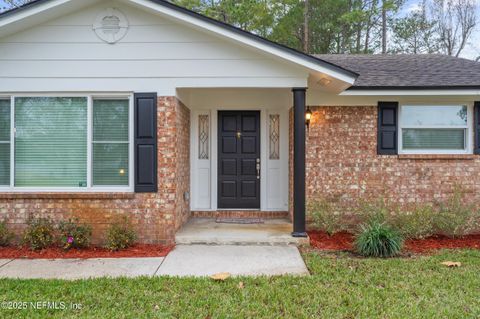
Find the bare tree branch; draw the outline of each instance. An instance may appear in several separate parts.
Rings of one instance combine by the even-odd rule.
[[[449,55],[454,55],[458,57],[465,47],[472,34],[477,22],[476,12],[477,6],[475,0],[433,0],[432,10],[433,20],[436,24],[436,29],[437,35],[445,53]]]

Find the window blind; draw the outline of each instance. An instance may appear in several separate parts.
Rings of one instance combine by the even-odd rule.
[[[61,97],[23,97],[15,99],[15,186],[46,187],[87,187],[87,98]]]
[[[465,129],[403,129],[403,149],[438,149],[459,150],[463,150],[465,147]]]
[[[128,186],[129,182],[128,160],[129,140],[129,132],[128,128],[129,120],[129,100],[123,100],[119,99],[113,100],[105,100],[99,99],[93,101],[93,169],[93,186]]]
[[[10,100],[0,100],[0,185],[4,186],[8,186],[10,183],[10,133],[11,129],[10,125],[11,111],[10,112],[11,107]]]

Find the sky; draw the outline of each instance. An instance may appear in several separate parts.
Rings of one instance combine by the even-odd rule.
[[[470,59],[475,59],[480,56],[480,0],[476,0],[477,2],[477,14],[478,20],[477,25],[468,44],[459,56]],[[404,16],[410,12],[418,9],[422,1],[420,0],[406,0],[406,3],[404,4],[402,12],[399,13]]]
[[[479,5],[477,10],[478,12],[479,21],[478,25],[474,31],[473,35],[466,47],[462,52],[460,56],[471,59],[474,59],[480,56],[480,0],[477,0]],[[406,0],[406,2],[401,13],[399,14],[403,15],[407,14],[412,11],[417,9],[422,1],[423,0]],[[6,6],[5,0],[0,0],[0,8],[1,8]]]

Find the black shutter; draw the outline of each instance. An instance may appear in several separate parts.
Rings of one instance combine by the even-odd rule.
[[[377,148],[377,153],[380,155],[394,155],[398,153],[397,137],[398,131],[398,102],[378,102],[378,121]]]
[[[158,187],[157,184],[157,97],[156,93],[140,93],[134,95],[135,101],[135,151],[135,192],[157,192]]]
[[[475,135],[474,141],[475,145],[474,146],[474,154],[480,154],[480,101],[476,101],[474,104],[474,137]]]

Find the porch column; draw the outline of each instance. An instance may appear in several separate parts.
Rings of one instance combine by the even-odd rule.
[[[292,237],[307,237],[306,230],[305,201],[306,201],[305,188],[305,128],[306,88],[293,88],[294,125],[294,186],[293,184],[294,200],[293,229]]]

